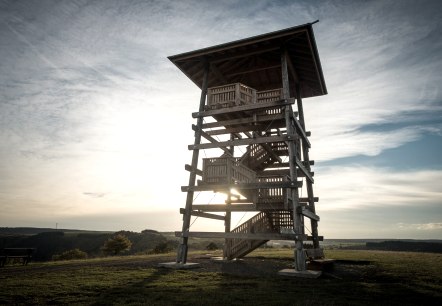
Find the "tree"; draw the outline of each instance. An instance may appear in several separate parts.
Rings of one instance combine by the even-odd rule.
[[[107,254],[117,255],[122,252],[125,251],[129,250],[132,245],[132,243],[125,235],[121,234],[117,234],[105,242],[102,248],[103,252]]]

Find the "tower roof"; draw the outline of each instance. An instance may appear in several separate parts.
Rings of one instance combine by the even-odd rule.
[[[280,88],[282,83],[281,76],[281,46],[285,47],[289,56],[289,74],[291,79],[297,79],[300,85],[303,98],[325,95],[327,91],[318,52],[311,23],[306,24],[218,45],[167,57],[201,89],[204,70],[204,64],[206,60],[210,63],[210,70],[208,82],[208,87],[220,86],[226,84],[240,82],[259,91]]]

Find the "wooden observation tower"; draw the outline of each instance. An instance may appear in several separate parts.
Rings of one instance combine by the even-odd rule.
[[[191,115],[196,119],[194,144],[187,146],[193,153],[191,164],[184,167],[190,172],[188,186],[183,186],[182,191],[187,193],[185,208],[180,210],[183,215],[182,231],[175,234],[181,238],[176,264],[187,264],[188,237],[225,238],[224,259],[241,258],[269,240],[295,240],[295,270],[306,271],[306,260],[322,256],[319,242],[323,239],[318,234],[319,217],[316,213],[315,204],[318,200],[313,194],[314,175],[310,167],[315,163],[309,157],[310,142],[304,117],[303,99],[327,94],[326,87],[311,23],[169,57],[171,61],[201,89],[199,110]],[[224,232],[193,232],[189,229],[192,216],[224,221]],[[227,194],[225,203],[215,204],[194,204],[195,193],[207,191]],[[231,212],[257,212],[252,218],[235,228],[231,228]],[[312,241],[313,249],[304,250],[304,241]],[[201,158],[199,150],[205,150],[205,158]]]

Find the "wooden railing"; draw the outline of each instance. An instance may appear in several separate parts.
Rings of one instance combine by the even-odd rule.
[[[208,102],[207,109],[213,109],[224,108],[243,105],[250,104],[254,104],[256,101],[256,90],[240,83],[234,83],[221,86],[208,88]]]
[[[255,172],[242,164],[239,158],[229,157],[221,157],[217,158],[203,158],[203,182],[209,184],[224,184],[243,183],[254,182],[256,177]]]
[[[251,218],[231,231],[234,233],[280,233],[282,229],[293,229],[293,219],[290,211],[275,211],[273,212],[261,212]],[[232,239],[226,239],[226,257],[230,259],[243,257],[268,241],[268,240],[233,239]]]

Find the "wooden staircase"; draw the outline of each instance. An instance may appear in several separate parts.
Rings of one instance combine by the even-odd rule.
[[[288,150],[284,143],[274,143],[270,144],[253,144],[247,147],[247,152],[240,158],[240,162],[245,165],[249,168],[257,172],[266,169],[270,165],[280,160],[279,156],[288,155]]]
[[[293,220],[290,211],[274,211],[272,212],[261,212],[251,218],[231,231],[233,233],[247,233],[251,234],[258,233],[280,233],[282,228],[293,228]],[[268,240],[233,239],[226,239],[225,253],[225,257],[230,260],[236,258],[240,258],[245,256],[268,241]]]

